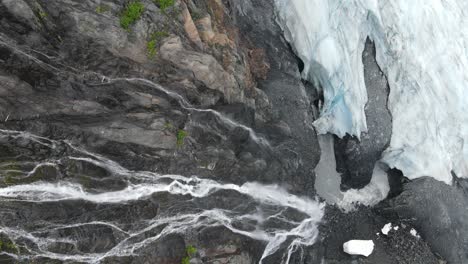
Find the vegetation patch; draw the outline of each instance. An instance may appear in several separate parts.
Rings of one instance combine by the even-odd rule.
[[[164,11],[168,8],[174,5],[175,4],[175,0],[154,0],[154,1],[159,8],[163,11]]]
[[[15,177],[13,175],[9,174],[7,174],[4,178],[4,183],[7,185],[14,185],[16,182]]]
[[[196,21],[201,19],[205,16],[203,14],[197,11],[193,11],[191,14],[193,22],[194,21]]]
[[[96,12],[96,13],[100,14],[110,11],[110,7],[107,5],[101,4],[97,6],[95,10]]]
[[[0,240],[0,251],[3,252],[14,253],[18,253],[19,251],[19,250],[15,243],[7,239],[3,240]]]
[[[134,24],[137,20],[139,20],[141,16],[144,11],[144,5],[139,1],[135,1],[130,3],[129,3],[125,9],[122,13],[120,17],[120,23],[121,27],[127,30],[129,29],[130,25]]]
[[[171,131],[175,128],[174,127],[170,122],[166,122],[164,125],[164,130]]]
[[[167,32],[163,31],[157,31],[151,35],[150,39],[147,44],[147,53],[149,57],[154,57],[157,53],[157,48],[163,38],[164,38],[170,35]]]
[[[181,264],[190,264],[190,259],[195,255],[197,251],[195,247],[191,245],[188,245],[186,249],[186,256],[182,259]]]
[[[183,145],[184,141],[184,140],[188,134],[187,131],[183,130],[180,129],[177,133],[177,146],[179,147]]]
[[[38,12],[39,18],[44,19],[47,17],[47,13],[46,12],[41,10],[41,11]]]

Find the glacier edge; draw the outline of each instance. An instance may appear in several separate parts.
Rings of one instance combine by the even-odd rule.
[[[320,117],[314,124],[319,134],[332,133],[342,137],[347,133],[358,137],[367,130],[364,108],[368,99],[363,74],[362,53],[367,36],[373,40],[376,46],[378,64],[387,77],[390,88],[388,107],[393,117],[392,138],[389,146],[383,154],[382,161],[391,167],[400,169],[406,177],[412,179],[424,176],[430,176],[451,185],[453,172],[459,177],[468,177],[468,18],[463,12],[468,9],[468,3],[460,0],[417,0],[409,2],[405,0],[354,0],[350,1],[328,0],[275,0],[279,23],[297,55],[305,64],[303,77],[323,89],[325,102]]]

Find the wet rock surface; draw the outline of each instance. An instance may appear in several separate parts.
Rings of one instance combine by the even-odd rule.
[[[392,212],[397,214],[399,218],[408,219],[425,240],[429,243],[434,250],[444,257],[450,263],[464,263],[468,261],[466,253],[468,250],[468,229],[466,221],[468,214],[468,198],[467,194],[468,186],[466,180],[459,180],[452,187],[431,178],[426,177],[415,180],[404,185],[403,192],[395,198],[389,201],[385,208],[386,212]]]
[[[129,1],[19,0],[0,0],[0,235],[0,263],[89,263],[97,260],[102,263],[180,263],[188,256],[193,263],[258,263],[261,258],[266,263],[320,263],[434,263],[436,259],[424,242],[405,235],[382,239],[374,235],[387,221],[399,220],[394,214],[382,216],[379,212],[364,207],[351,215],[328,206],[318,235],[315,230],[322,213],[320,205],[314,200],[314,171],[320,157],[318,142],[312,123],[317,116],[315,105],[321,98],[310,85],[301,82],[300,65],[276,24],[273,1],[249,0],[175,1],[175,5],[164,9],[153,1],[145,0],[142,15],[127,29],[122,28],[119,21]],[[345,139],[335,147],[343,160],[339,162],[349,176],[348,186],[355,187],[365,183],[389,136],[376,129],[389,121],[383,110],[384,77],[380,75],[369,43],[363,60],[369,63],[369,114],[368,118],[369,134],[363,136],[359,145],[352,139]],[[367,259],[345,256],[340,247],[345,240],[359,237],[376,239],[376,252]],[[252,182],[281,185],[283,189],[268,185],[248,185]],[[196,253],[187,253],[187,247],[196,246]],[[415,223],[425,239],[426,229]],[[410,208],[408,215],[423,214]]]
[[[388,96],[390,91],[387,79],[377,64],[375,46],[369,39],[367,39],[362,58],[364,66],[364,79],[367,90],[368,101],[365,108],[367,127],[367,133],[362,133],[360,139],[347,135],[342,139],[335,137],[335,148],[337,167],[337,171],[342,173],[342,189],[346,190],[350,188],[362,188],[370,182],[375,163],[381,159],[382,152],[388,147],[391,138],[392,124],[392,119],[389,111],[387,105]]]

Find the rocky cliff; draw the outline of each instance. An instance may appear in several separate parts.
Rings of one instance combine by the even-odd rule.
[[[303,205],[283,210],[265,197],[260,204],[251,190],[243,191],[246,183],[257,182],[266,185],[279,185],[290,193],[288,197],[314,197],[315,168],[320,158],[320,150],[313,125],[322,97],[311,84],[301,81],[302,63],[293,53],[276,21],[273,1],[251,0],[115,1],[93,0],[0,0],[0,151],[1,187],[6,198],[0,201],[1,248],[0,263],[80,263],[98,260],[103,263],[255,263],[262,259],[264,263],[304,263],[378,263],[395,263],[405,256],[403,263],[437,263],[438,259],[424,241],[407,235],[403,240],[379,240],[374,256],[367,260],[344,255],[340,248],[345,239],[375,235],[386,222],[402,220],[382,209],[363,208],[349,215],[332,206],[326,208],[318,239],[315,233],[306,236],[309,240],[287,247],[277,241],[282,239],[280,230],[294,230],[283,240],[289,241],[316,227],[301,225],[309,223],[310,211]],[[383,135],[380,144],[371,144],[380,134],[372,134],[361,143],[351,139],[340,140],[335,146],[341,170],[348,173],[344,181],[348,187],[363,186],[369,178],[374,162],[387,143],[388,135]],[[120,200],[121,192],[139,184],[152,174],[198,176],[186,182],[191,191],[172,190],[168,193],[152,193],[146,199]],[[37,190],[36,202],[20,200],[27,196],[20,186],[67,181],[77,193],[51,198]],[[371,107],[382,110],[387,125],[391,121],[382,104],[387,88],[384,77],[380,75],[369,43],[367,59],[373,75],[369,79],[384,96]],[[206,183],[201,179],[223,183],[222,192],[197,193],[197,186]],[[223,224],[208,222],[212,208],[222,208],[226,215]],[[170,176],[158,180],[157,184],[166,184],[169,179],[182,183],[185,178]],[[266,238],[253,236],[258,228],[274,236]],[[115,248],[124,248],[126,242],[139,250],[115,252]],[[174,216],[162,224],[150,222],[168,215]],[[263,211],[262,220],[244,212]],[[190,228],[180,229],[171,223],[179,221]],[[270,245],[275,249],[271,255],[263,256]],[[230,215],[242,211],[244,216],[237,218]],[[363,169],[355,168],[356,162],[363,162]],[[116,192],[118,197],[103,195]],[[176,217],[188,212],[183,220]],[[377,128],[380,115],[374,118]],[[100,197],[110,202],[99,203]],[[262,227],[251,223],[261,221]],[[145,171],[143,177],[135,171]],[[190,252],[193,244],[197,252]]]

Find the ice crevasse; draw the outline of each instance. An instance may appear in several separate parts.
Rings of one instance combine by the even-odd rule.
[[[347,133],[359,137],[361,133],[367,131],[364,109],[367,101],[367,94],[364,79],[362,54],[367,36],[375,42],[378,64],[386,75],[390,86],[388,105],[393,121],[391,143],[383,154],[382,161],[403,171],[404,175],[411,179],[423,176],[431,176],[450,185],[453,171],[458,177],[468,177],[468,1],[462,0],[275,0],[278,14],[278,21],[284,31],[285,36],[304,63],[303,78],[310,80],[323,91],[325,99],[320,118],[313,123],[320,134],[332,133],[342,137]]]

